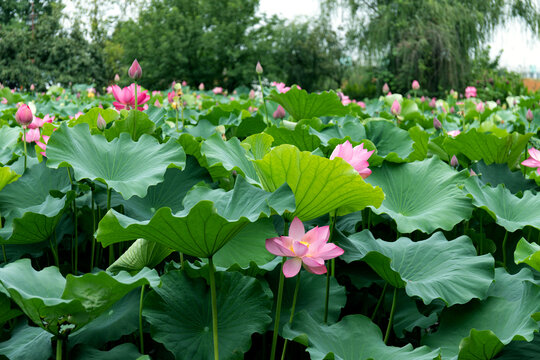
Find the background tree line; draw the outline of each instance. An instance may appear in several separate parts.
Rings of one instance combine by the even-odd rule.
[[[40,90],[47,84],[94,83],[99,88],[110,84],[116,73],[123,76],[134,58],[138,59],[143,68],[142,86],[163,90],[174,80],[184,80],[193,85],[203,82],[207,87],[222,86],[231,89],[254,81],[254,65],[258,60],[263,64],[265,79],[295,83],[310,91],[340,87],[356,98],[379,95],[382,84],[389,82],[392,92],[407,92],[413,79],[419,80],[424,91],[437,95],[451,88],[460,89],[477,81],[487,88],[496,84],[501,93],[492,96],[504,96],[504,92],[518,92],[523,90],[518,78],[499,69],[496,59],[489,59],[484,45],[495,27],[513,18],[521,19],[538,35],[540,21],[540,12],[534,0],[321,0],[322,15],[317,19],[297,19],[293,21],[257,15],[259,0],[124,0],[116,2],[121,16],[111,18],[111,2],[103,0],[71,0],[75,9],[69,16],[69,25],[65,25],[62,2],[58,0],[0,0],[0,81],[7,86],[28,88],[33,82]],[[345,16],[344,31],[338,33],[331,27],[332,19],[339,13]]]

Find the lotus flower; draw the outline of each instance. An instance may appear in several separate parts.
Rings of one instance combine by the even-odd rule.
[[[344,106],[346,106],[352,102],[348,96],[341,92],[337,92],[337,94],[340,98],[341,101]]]
[[[70,119],[76,119],[80,117],[81,115],[85,115],[84,114],[83,112],[79,112],[77,113],[73,116],[69,116]]]
[[[44,151],[39,153],[43,156],[46,156],[46,147],[49,140],[50,136],[48,136],[44,135],[43,138],[44,142],[36,141],[36,144]]]
[[[451,159],[450,164],[453,167],[457,167],[459,164],[457,157],[454,154]]]
[[[534,116],[531,110],[532,109],[528,109],[526,115],[526,120],[530,121],[529,122],[533,120],[534,118]]]
[[[369,165],[368,160],[374,151],[375,150],[369,151],[363,148],[363,143],[353,148],[351,143],[347,140],[346,142],[337,146],[336,147],[330,157],[330,161],[337,157],[341,158],[351,165],[359,174],[363,179],[367,178],[372,172],[368,167]]]
[[[266,249],[271,253],[278,256],[289,257],[283,266],[283,274],[288,278],[292,277],[298,274],[302,265],[308,271],[315,274],[325,274],[327,271],[323,261],[337,257],[343,254],[344,250],[332,243],[327,243],[329,236],[329,226],[315,227],[306,233],[302,222],[296,216],[289,227],[289,236],[283,236],[265,240]]]
[[[525,166],[533,168],[537,168],[537,174],[540,175],[540,150],[538,150],[534,148],[530,148],[528,151],[530,157],[522,162],[521,164]]]
[[[119,82],[120,80],[120,78],[119,74],[115,74],[114,80],[115,82]]]
[[[364,109],[366,109],[366,104],[362,101],[360,101],[356,103],[358,104],[358,105]]]
[[[28,105],[24,104],[22,104],[18,109],[15,115],[16,120],[19,125],[25,126],[29,125],[33,120],[33,116],[32,111]]]
[[[51,123],[54,121],[55,117],[56,116],[51,116],[48,114],[46,114],[43,118],[43,119],[36,116],[33,120],[28,126],[29,129],[35,129],[43,127],[44,123]]]
[[[400,114],[401,110],[401,106],[398,100],[396,98],[393,103],[390,110],[392,114],[396,116]]]
[[[412,85],[411,84],[412,89],[416,91],[417,90],[420,88],[420,85],[418,81],[417,80],[413,80]]]
[[[447,133],[449,136],[454,137],[458,136],[461,132],[460,130],[451,130],[453,131],[448,131]]]
[[[276,110],[273,114],[273,117],[276,119],[282,119],[284,118],[286,114],[284,108],[280,105],[279,104]]]
[[[198,88],[201,92],[202,91],[206,88],[205,87],[204,83],[200,83]]]
[[[22,135],[24,136],[22,138],[28,143],[30,143],[40,139],[41,135],[40,134],[39,128],[33,128],[35,129],[31,129],[26,132],[26,135]]]
[[[479,113],[483,113],[485,109],[484,104],[481,102],[476,105],[476,109]]]
[[[212,90],[213,92],[213,93],[217,95],[218,94],[222,94],[223,92],[223,88],[221,87],[216,87]]]
[[[286,86],[286,84],[284,83],[272,82],[271,85],[276,87],[276,90],[280,93],[284,93],[288,92],[291,88]],[[297,85],[298,89],[302,89]]]
[[[433,124],[435,129],[438,130],[440,130],[442,128],[442,124],[440,120],[439,120],[435,117],[433,120]]]
[[[436,98],[432,98],[429,104],[429,106],[435,108],[436,106]]]
[[[128,73],[129,77],[135,80],[139,79],[142,75],[142,69],[140,65],[137,60],[136,58],[128,70]]]
[[[167,97],[169,104],[172,104],[174,102],[174,98],[176,95],[174,91],[171,91],[167,93]]]
[[[254,90],[252,88],[249,93],[249,99],[255,99],[255,97],[256,95]]]
[[[113,94],[116,100],[113,104],[117,110],[126,109],[133,109],[135,106],[135,84],[131,84],[131,85],[127,87],[121,88],[117,85],[112,85]],[[142,105],[146,103],[150,98],[147,90],[143,91],[141,87],[137,84],[137,96],[138,110],[142,111],[144,108]]]
[[[382,90],[383,94],[387,94],[390,90],[388,85],[389,84],[385,83],[382,88]]]
[[[465,89],[465,96],[466,98],[475,97],[477,96],[477,89],[475,87],[471,86],[470,86]]]

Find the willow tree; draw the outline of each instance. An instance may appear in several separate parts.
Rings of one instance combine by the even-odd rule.
[[[419,80],[425,90],[435,91],[451,88],[463,88],[469,78],[472,65],[476,54],[483,49],[497,27],[515,19],[522,21],[538,36],[540,23],[540,2],[536,0],[321,0],[323,10],[327,12],[342,11],[347,24],[349,40],[366,60],[392,73],[395,77],[393,83],[394,91],[408,90],[413,79]]]

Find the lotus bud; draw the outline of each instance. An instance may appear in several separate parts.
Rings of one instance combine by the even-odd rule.
[[[479,113],[483,113],[485,108],[484,109],[484,104],[481,102],[476,105],[476,109]]]
[[[396,116],[400,114],[401,110],[401,106],[398,100],[396,98],[393,103],[390,110],[392,114]]]
[[[202,91],[206,88],[205,87],[204,83],[200,83],[198,88],[201,92]]]
[[[142,69],[137,60],[138,59],[135,59],[132,64],[128,71],[128,73],[129,77],[135,80],[141,78],[142,74]]]
[[[451,159],[450,164],[453,167],[457,167],[459,164],[457,157],[454,154]]]
[[[277,110],[273,113],[273,117],[276,119],[282,119],[284,118],[286,114],[284,108],[280,105],[278,105]]]
[[[15,116],[17,123],[21,125],[21,126],[25,126],[29,124],[33,121],[33,116],[32,111],[28,105],[24,104],[22,104],[18,109],[15,115]]]
[[[98,129],[101,131],[105,130],[105,129],[107,125],[106,121],[104,119],[101,114],[98,114],[97,120],[96,124]]]
[[[249,99],[255,99],[255,92],[252,88],[252,90],[250,90],[249,95]]]
[[[470,169],[470,176],[477,176],[476,172],[472,169]]]
[[[450,107],[450,113],[454,113],[455,112],[455,108],[453,107],[454,106]]]
[[[382,88],[382,90],[383,94],[387,94],[390,90],[388,85],[389,84],[385,83]]]
[[[32,84],[30,86],[30,91],[34,91],[35,90],[35,86],[36,85]]]
[[[526,114],[526,118],[529,122],[533,120],[534,116],[531,110],[532,109],[528,109]]]
[[[420,88],[420,85],[418,81],[416,80],[415,79],[412,83],[412,89],[416,91],[417,90]]]
[[[119,82],[120,80],[120,78],[119,74],[115,74],[114,80],[115,82]]]
[[[425,97],[423,96],[421,96],[420,101],[423,103],[425,101]]]
[[[260,63],[261,62],[257,62],[256,69],[256,73],[260,75],[261,74],[263,73],[263,69]]]
[[[442,123],[435,117],[433,120],[433,125],[436,130],[440,130],[442,127]]]
[[[183,87],[187,86],[187,81],[183,80],[185,81],[182,81],[182,86],[185,86]]]
[[[429,106],[435,108],[436,106],[436,98],[432,98],[429,104]]]

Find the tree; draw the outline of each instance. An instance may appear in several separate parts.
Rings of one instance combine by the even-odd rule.
[[[349,38],[366,58],[379,66],[381,70],[391,72],[395,77],[390,88],[401,92],[409,90],[412,79],[418,79],[424,88],[434,92],[450,88],[463,88],[469,79],[475,54],[482,49],[495,28],[513,18],[520,19],[525,22],[534,33],[538,34],[540,23],[540,11],[533,0],[357,0],[322,0],[323,9],[328,12],[346,9],[350,15],[348,19]]]

